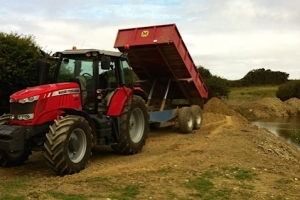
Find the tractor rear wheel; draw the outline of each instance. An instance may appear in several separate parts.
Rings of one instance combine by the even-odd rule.
[[[143,99],[141,97],[134,95],[132,100],[131,105],[125,105],[123,109],[122,113],[119,119],[119,127],[120,133],[118,143],[114,149],[123,154],[135,154],[141,151],[144,145],[148,135],[148,115],[146,106]]]
[[[91,154],[92,144],[92,130],[87,120],[80,116],[71,115],[67,115],[56,120],[52,126],[50,126],[50,131],[46,135],[46,141],[44,144],[45,150],[44,154],[47,163],[52,169],[58,173],[63,175],[76,173],[84,169],[88,162]]]
[[[182,133],[189,133],[193,130],[194,124],[193,115],[191,110],[190,107],[183,107],[179,109],[178,118],[178,124],[179,128]]]
[[[191,109],[193,116],[194,121],[194,125],[193,129],[196,130],[200,128],[202,124],[202,111],[200,106],[198,105],[193,105],[192,104]]]
[[[10,152],[2,150],[0,150],[0,166],[3,167],[12,167],[21,165],[26,161],[27,161],[30,154],[31,154],[31,150],[28,148],[26,144],[24,150],[14,152]],[[5,114],[0,117],[0,125],[7,125],[9,124],[10,114]]]

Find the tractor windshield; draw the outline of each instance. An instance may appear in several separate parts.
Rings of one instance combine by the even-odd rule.
[[[73,78],[78,78],[80,79],[82,77],[87,80],[92,78],[93,72],[93,60],[78,60],[66,58],[63,58],[60,64],[57,78],[57,82],[66,82]]]

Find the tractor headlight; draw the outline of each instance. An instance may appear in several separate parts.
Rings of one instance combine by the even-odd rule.
[[[39,95],[35,95],[37,96],[28,97],[28,98],[21,99],[17,102],[24,104],[22,103],[28,103],[33,102],[39,99]]]
[[[34,114],[30,113],[32,114],[21,114],[17,116],[17,119],[20,120],[30,120],[34,118]]]

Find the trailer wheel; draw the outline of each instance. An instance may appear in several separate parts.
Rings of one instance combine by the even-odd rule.
[[[88,162],[91,154],[92,144],[92,130],[88,122],[84,117],[72,115],[68,115],[64,117],[62,116],[54,122],[49,131],[46,135],[46,141],[44,144],[45,150],[44,154],[47,163],[52,169],[58,173],[63,175],[76,173],[84,169]]]
[[[134,154],[139,153],[145,144],[148,134],[148,115],[146,106],[143,99],[139,96],[134,95],[132,101],[131,105],[125,105],[119,120],[119,127],[120,131],[118,143],[114,148],[114,149],[123,154]]]
[[[192,105],[191,108],[191,109],[193,116],[194,121],[194,125],[193,129],[196,130],[200,128],[202,124],[202,111],[200,107],[201,106],[196,105]]]
[[[21,165],[26,161],[27,161],[29,156],[31,153],[31,151],[25,143],[25,147],[24,150],[14,152],[10,152],[2,150],[0,150],[0,166],[3,167],[12,167]],[[7,125],[9,124],[10,114],[5,114],[0,117],[0,125]]]
[[[178,124],[179,128],[182,133],[189,133],[193,130],[194,124],[193,115],[191,110],[190,107],[183,107],[179,109],[178,118]]]

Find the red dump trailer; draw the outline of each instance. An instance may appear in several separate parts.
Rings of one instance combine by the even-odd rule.
[[[175,24],[162,25],[124,29],[119,30],[115,42],[114,47],[119,49],[119,51],[128,53],[128,58],[131,66],[135,73],[138,77],[140,86],[149,94],[147,103],[150,116],[150,122],[156,122],[155,125],[163,122],[172,120],[178,117],[180,122],[181,111],[188,112],[188,108],[192,113],[199,112],[199,108],[203,108],[204,101],[203,99],[208,97],[208,91],[199,73]],[[200,120],[197,113],[198,117],[194,115],[194,129],[200,127],[202,119],[202,113]],[[183,132],[188,132],[183,130]]]

